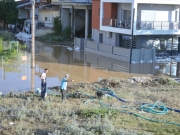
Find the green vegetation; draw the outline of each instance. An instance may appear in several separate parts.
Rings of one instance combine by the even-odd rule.
[[[27,92],[18,94],[12,93],[0,98],[0,116],[1,121],[0,125],[1,127],[0,134],[6,135],[13,134],[20,135],[24,134],[31,135],[42,135],[46,134],[51,135],[122,135],[155,135],[170,134],[179,135],[180,129],[176,123],[180,123],[180,114],[169,110],[167,114],[161,115],[146,112],[146,113],[139,109],[141,105],[131,103],[134,102],[147,102],[152,104],[159,100],[166,106],[172,108],[180,109],[179,91],[179,84],[170,83],[166,80],[174,81],[167,77],[160,76],[150,81],[146,85],[139,83],[132,83],[126,80],[118,79],[113,79],[109,80],[105,79],[99,82],[89,83],[84,83],[73,85],[68,87],[68,95],[75,95],[72,93],[80,91],[91,96],[86,96],[79,98],[71,96],[66,100],[66,103],[61,103],[61,96],[48,95],[45,101],[40,101],[40,96],[32,92]],[[93,97],[97,89],[98,88],[110,88],[118,97],[126,97],[126,100],[133,101],[129,103],[125,103],[113,98],[104,97],[100,99],[94,98],[92,102],[85,102],[92,99],[87,97]],[[53,87],[48,89],[59,91],[59,87]],[[111,105],[107,107],[102,107],[102,103]],[[160,84],[163,80],[164,84]]]
[[[13,38],[13,36],[11,32],[5,31],[0,31],[0,37],[2,37],[3,41],[11,41]]]
[[[16,22],[18,19],[18,12],[17,3],[13,0],[4,0],[0,1],[0,20],[3,20],[5,24],[12,24],[16,23]]]
[[[119,113],[119,111],[114,109],[104,108],[89,108],[91,109],[87,108],[89,109],[83,109],[80,111],[80,115],[84,116],[85,117],[91,117],[95,116],[106,117],[104,116],[116,117]]]
[[[59,17],[55,17],[53,23],[53,29],[54,33],[49,33],[45,35],[38,38],[38,40],[45,42],[57,42],[68,41],[72,41],[71,36],[71,28],[72,27],[68,26],[63,29],[62,26],[61,22]]]
[[[60,17],[55,17],[53,23],[53,27],[54,33],[58,35],[61,34],[62,30],[62,25],[60,19]]]
[[[16,44],[11,44],[8,42],[3,43],[3,39],[4,38],[0,37],[0,56],[1,58],[3,55],[3,60],[6,61],[13,59],[19,54],[17,51],[17,49],[24,49],[27,47],[24,45],[19,45],[18,43],[18,47]]]

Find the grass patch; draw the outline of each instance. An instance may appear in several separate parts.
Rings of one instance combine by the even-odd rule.
[[[27,48],[26,47],[26,45],[17,45],[19,46],[15,45],[11,45],[7,43],[8,44],[4,44],[3,42],[3,38],[0,37],[0,57],[4,56],[3,57],[3,60],[6,61],[16,58],[17,56],[18,55],[22,52],[20,51],[17,52],[17,48],[19,50]]]
[[[12,41],[14,36],[13,35],[11,32],[5,31],[0,31],[0,37],[2,37],[4,41]]]
[[[52,135],[56,134],[57,135],[71,134],[76,135],[118,135],[122,134],[133,135],[154,135],[171,134],[178,135],[180,132],[180,126],[173,124],[167,124],[164,122],[171,122],[180,123],[180,114],[175,112],[171,111],[164,115],[160,115],[148,113],[142,113],[138,108],[141,106],[130,103],[123,103],[114,98],[110,98],[106,97],[102,98],[102,101],[107,104],[111,104],[110,108],[100,108],[99,100],[98,98],[94,99],[96,101],[85,104],[83,103],[89,99],[88,97],[76,98],[71,97],[67,99],[66,103],[61,103],[61,97],[48,95],[45,101],[40,101],[40,96],[34,93],[28,93],[14,94],[12,93],[8,95],[0,98],[0,117],[1,121],[0,126],[0,134],[6,135],[13,134],[19,135],[26,134],[43,135],[47,134]],[[179,94],[180,90],[178,85],[163,85],[157,81],[158,86],[150,85],[147,88],[139,84],[134,85],[127,81],[122,81],[117,79],[115,80],[106,80],[99,82],[89,83],[85,83],[74,85],[68,87],[68,94],[72,94],[76,91],[82,91],[87,94],[93,96],[95,95],[96,87],[102,88],[105,86],[117,93],[120,98],[122,95],[126,95],[126,100],[142,102],[147,102],[151,104],[158,100],[162,102],[165,106],[178,109],[180,108]],[[138,114],[145,118],[158,120],[160,122],[154,122],[138,117],[133,114]],[[15,123],[12,125],[8,124],[11,122]],[[56,89],[54,86],[52,89]]]
[[[92,117],[96,116],[105,117],[105,116],[112,117],[116,117],[119,113],[119,111],[117,110],[105,108],[86,108],[88,109],[83,109],[80,111],[80,115],[84,117]]]

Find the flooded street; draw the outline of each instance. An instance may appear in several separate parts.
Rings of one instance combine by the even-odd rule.
[[[55,86],[59,86],[62,79],[67,72],[70,76],[70,79],[74,79],[76,81],[72,83],[93,82],[98,81],[104,78],[128,78],[135,75],[156,75],[160,72],[165,73],[172,76],[179,76],[179,63],[173,63],[159,64],[155,63],[133,64],[131,65],[128,63],[108,58],[98,55],[82,51],[77,52],[68,50],[66,46],[58,45],[46,45],[40,42],[36,41],[36,49],[35,54],[36,52],[35,60],[36,58],[35,65],[36,65],[34,71],[30,68],[31,60],[31,54],[27,52],[23,52],[23,55],[12,62],[7,63],[5,64],[1,59],[0,70],[0,89],[3,93],[7,93],[11,91],[19,92],[20,91],[25,91],[30,90],[32,86],[36,89],[36,88],[40,88],[40,80],[39,76],[46,67],[49,71],[47,75],[47,87]]]

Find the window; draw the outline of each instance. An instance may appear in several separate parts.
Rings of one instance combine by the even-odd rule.
[[[99,33],[99,43],[103,43],[103,34],[101,33]]]
[[[131,27],[131,10],[123,10],[122,13],[122,20],[123,20],[121,24],[122,26],[122,27],[130,29]]]
[[[123,20],[126,21],[131,21],[131,11],[129,10],[124,10],[123,13]]]
[[[48,20],[46,16],[45,19],[46,22]]]

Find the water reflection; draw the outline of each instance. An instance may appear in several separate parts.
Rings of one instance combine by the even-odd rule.
[[[35,73],[35,69],[33,68],[31,68],[31,90],[34,91],[35,91],[34,79]]]
[[[165,73],[172,76],[179,76],[180,63],[173,63],[159,64],[155,63],[133,64],[131,65],[127,63],[113,59],[108,58],[98,55],[82,51],[78,52],[72,51],[67,50],[67,47],[62,46],[58,45],[59,46],[46,45],[36,41],[35,58],[36,60],[35,65],[35,69],[31,68],[30,63],[30,53],[24,52],[23,56],[27,56],[27,60],[22,60],[22,57],[18,58],[18,60],[13,62],[6,65],[2,63],[0,73],[1,77],[2,75],[2,80],[0,81],[1,89],[5,94],[6,93],[13,90],[14,91],[32,90],[40,87],[40,80],[39,75],[43,72],[46,67],[49,71],[47,75],[47,87],[54,86],[59,86],[62,78],[67,72],[70,76],[70,79],[74,79],[76,81],[73,83],[90,82],[98,81],[104,78],[114,78],[119,77],[124,78],[128,78],[132,76],[141,74],[156,75],[160,72]]]

